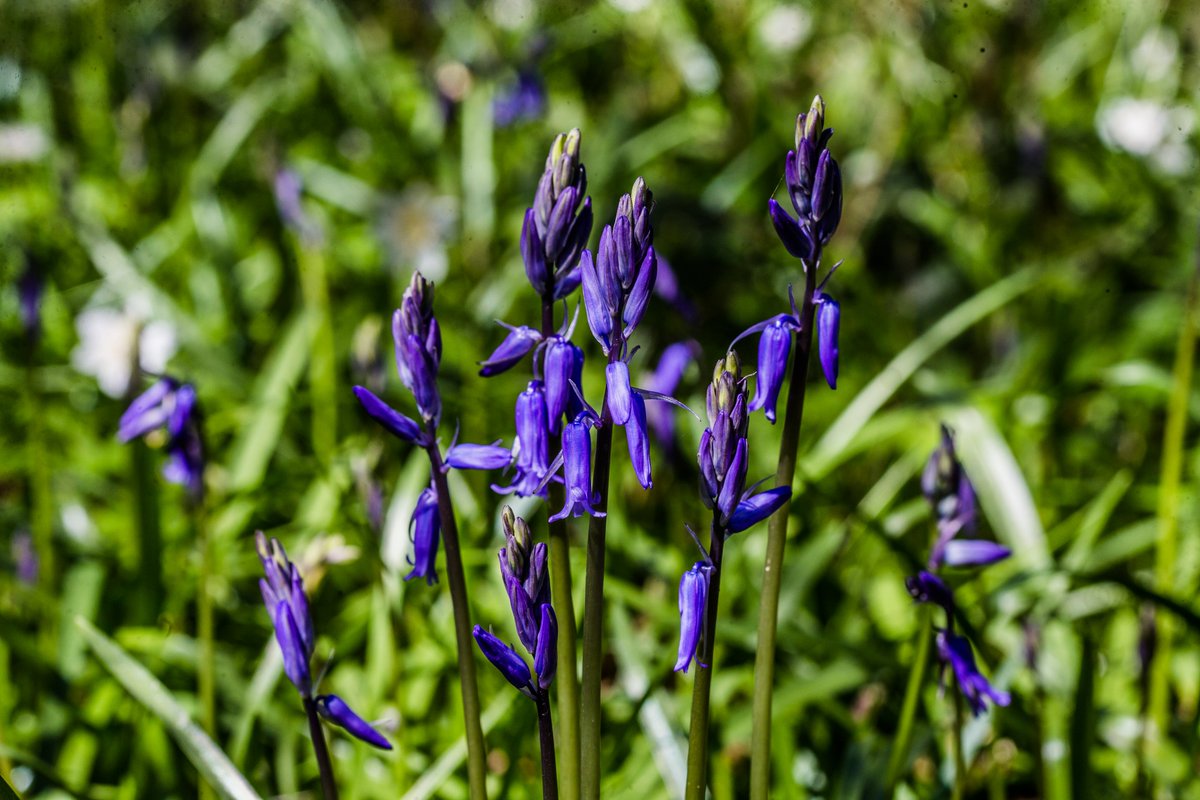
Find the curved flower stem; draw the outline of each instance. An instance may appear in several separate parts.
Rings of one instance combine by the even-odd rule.
[[[769,519],[767,550],[763,578],[754,677],[753,724],[751,751],[751,800],[767,800],[770,793],[770,742],[772,722],[771,717],[779,600],[790,504],[786,504]],[[789,380],[789,388],[775,482],[776,487],[793,486],[799,437],[804,407],[806,382],[813,335],[814,312],[813,297],[816,287],[816,272],[821,258],[819,249],[811,261],[803,261],[805,270],[805,289],[800,310],[801,329],[798,334],[798,346]]]
[[[333,771],[332,764],[321,724],[315,700],[306,697],[303,701],[308,721],[314,752],[318,767],[323,793],[325,800],[338,800],[338,792]]]
[[[566,520],[549,522],[549,547],[552,602],[557,614],[558,626],[557,650],[558,668],[555,678],[558,696],[560,744],[562,751],[562,792],[565,800],[579,800],[580,745],[579,710],[579,682],[577,668],[577,635],[572,593],[569,533]],[[551,286],[543,298],[542,311],[542,334],[547,337],[554,334],[554,305]],[[548,508],[553,510],[563,507],[565,496],[562,484],[550,482]],[[554,461],[561,446],[561,440],[547,431],[550,464]]]
[[[715,643],[725,528],[718,523],[715,509],[711,532],[709,553],[713,568],[710,578],[703,635],[699,656],[696,660],[697,668],[693,690],[685,797],[689,800],[704,800],[706,793],[708,757],[709,712],[712,675],[715,668]]]
[[[544,800],[559,800],[554,737],[549,694],[546,690],[538,689],[535,696],[539,726],[543,796]]]
[[[911,668],[902,708],[898,730],[892,744],[892,750],[888,765],[884,796],[889,797],[893,796],[895,786],[905,765],[914,725],[917,708],[927,668],[934,634],[929,627],[929,608],[921,606],[918,616],[917,648]]]
[[[474,649],[471,631],[469,603],[456,522],[440,453],[435,442],[426,448],[431,465],[432,477],[437,495],[449,590],[451,595],[454,619],[467,751],[469,793],[472,800],[486,800],[486,751],[480,718],[480,708],[474,660]]]
[[[601,716],[600,688],[603,653],[603,596],[606,526],[607,517],[592,516],[589,521],[587,546],[583,627],[583,653],[580,715],[581,797],[585,800],[598,800],[600,793],[600,738]],[[602,418],[597,434],[593,473],[593,489],[599,496],[599,502],[593,505],[600,512],[607,512],[613,429],[605,390]]]

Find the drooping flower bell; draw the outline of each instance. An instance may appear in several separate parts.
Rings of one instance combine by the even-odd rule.
[[[583,410],[581,401],[572,384],[582,393],[582,372],[584,364],[584,351],[563,335],[557,333],[546,341],[543,367],[546,395],[546,404],[551,433],[559,433],[564,419],[573,419]]]
[[[515,492],[518,496],[545,495],[545,481],[549,468],[549,452],[546,392],[541,382],[534,380],[529,383],[526,390],[518,396],[515,413],[516,435],[513,448],[515,458],[516,474],[511,484],[507,487],[493,486],[494,490],[501,493]]]
[[[576,517],[585,513],[594,516],[604,516],[604,513],[594,508],[594,504],[599,502],[599,493],[592,490],[591,483],[591,444],[590,421],[586,414],[581,414],[564,427],[562,438],[563,467],[565,490],[565,503],[563,509],[549,518],[551,522],[571,516]]]
[[[186,487],[194,497],[199,497],[203,490],[204,457],[202,440],[196,408],[196,394],[193,385],[164,376],[133,401],[120,419],[117,438],[124,443],[161,429],[166,431],[167,438],[166,449],[168,458],[163,468],[164,477],[169,481]]]
[[[410,520],[409,531],[414,551],[408,559],[413,568],[405,577],[406,581],[415,578],[425,578],[428,586],[437,583],[436,562],[440,541],[440,519],[436,487],[432,484],[421,492]]]
[[[593,217],[590,197],[586,197],[586,171],[580,159],[581,131],[574,129],[566,134],[559,134],[552,143],[536,193],[533,207],[526,211],[521,236],[521,251],[528,279],[538,294],[556,300],[566,297],[580,284],[579,261],[592,229]]]
[[[989,700],[996,705],[1003,706],[1009,705],[1011,698],[1008,693],[995,689],[978,669],[970,642],[964,637],[956,635],[948,631],[938,631],[936,640],[939,659],[943,670],[947,665],[951,667],[958,687],[967,701],[974,715],[978,716],[985,711]]]
[[[680,638],[676,663],[673,670],[686,672],[694,659],[704,631],[712,566],[703,562],[696,562],[681,578],[678,595],[680,622]]]
[[[259,530],[255,535],[255,546],[266,576],[259,581],[260,592],[271,618],[283,659],[284,672],[305,700],[314,702],[320,715],[343,728],[354,737],[383,749],[391,749],[390,743],[374,728],[351,709],[336,694],[314,695],[310,663],[315,647],[315,632],[302,577],[297,567],[288,558],[283,547],[276,538],[269,539]]]
[[[818,304],[816,319],[819,358],[827,383],[831,389],[836,389],[839,364],[839,351],[838,342],[840,323],[840,305],[830,296],[822,294],[815,300]]]

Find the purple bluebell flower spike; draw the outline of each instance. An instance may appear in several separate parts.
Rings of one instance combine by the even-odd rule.
[[[423,420],[436,426],[441,414],[441,403],[436,381],[442,350],[440,328],[433,314],[433,285],[418,273],[414,273],[409,286],[404,293],[400,307],[393,315],[392,325],[397,367],[402,383],[413,395]]]
[[[836,389],[839,364],[839,353],[838,342],[840,322],[840,306],[832,297],[822,294],[818,301],[817,326],[819,357],[826,380],[831,389]]]
[[[419,496],[411,518],[409,528],[414,553],[408,558],[413,568],[405,577],[406,581],[415,578],[425,578],[428,586],[437,583],[436,562],[440,539],[440,519],[436,489],[431,485],[423,490]]]
[[[117,438],[124,443],[164,428],[167,435],[167,459],[163,468],[163,475],[170,482],[186,487],[194,499],[199,498],[203,490],[204,450],[196,408],[196,394],[192,385],[164,376],[133,401],[120,419]]]
[[[678,595],[680,619],[680,638],[675,671],[687,672],[696,655],[704,627],[708,598],[709,585],[712,566],[702,562],[696,562],[681,578]]]
[[[503,341],[485,361],[480,362],[481,367],[479,374],[484,377],[489,377],[503,373],[518,363],[542,341],[542,335],[538,331],[526,326],[515,327],[504,325],[510,331]]]
[[[576,419],[565,426],[562,435],[562,446],[564,478],[566,498],[563,509],[549,518],[551,522],[571,516],[576,517],[585,514],[602,517],[606,514],[595,509],[593,505],[599,501],[599,494],[592,491],[590,471],[591,467],[591,440],[588,419],[584,414],[580,414]]]
[[[480,626],[476,624],[473,634],[479,648],[484,655],[509,683],[529,697],[533,697],[533,678],[526,661],[510,646]]]
[[[380,749],[391,750],[392,746],[380,732],[351,709],[338,695],[328,694],[316,697],[317,712],[326,720],[342,728],[356,738]]]
[[[538,185],[533,206],[526,214],[522,234],[522,252],[528,279],[538,294],[556,301],[565,298],[580,284],[579,262],[593,225],[591,198],[586,196],[586,171],[580,159],[581,134],[577,128],[566,134],[559,134],[551,145],[542,177]]]
[[[943,666],[949,665],[953,671],[957,685],[976,717],[986,711],[988,701],[1000,706],[1008,706],[1012,698],[1008,693],[995,689],[979,671],[977,667],[970,642],[964,637],[945,631],[939,631],[937,635],[937,645],[939,658]]]

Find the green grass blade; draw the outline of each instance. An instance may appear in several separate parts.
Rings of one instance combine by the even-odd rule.
[[[222,751],[199,727],[165,687],[145,667],[130,656],[118,645],[80,616],[75,619],[76,626],[96,656],[126,690],[162,722],[190,761],[194,764],[204,779],[224,797],[233,800],[262,800],[245,778]]]

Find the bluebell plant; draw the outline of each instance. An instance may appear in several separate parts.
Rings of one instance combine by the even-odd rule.
[[[768,200],[768,215],[785,250],[798,261],[805,283],[799,304],[789,286],[789,312],[781,313],[750,327],[735,340],[760,332],[755,393],[747,409],[762,412],[773,425],[776,421],[779,397],[786,381],[789,387],[775,481],[777,486],[792,486],[813,336],[817,338],[820,364],[829,387],[836,389],[839,365],[840,306],[825,288],[839,265],[835,264],[822,272],[822,253],[837,229],[842,213],[842,182],[840,169],[828,146],[834,131],[825,126],[825,102],[817,95],[806,112],[796,116],[795,147],[784,156],[784,183],[795,217],[773,198]],[[778,608],[789,517],[782,511],[770,519],[759,624],[755,671],[750,797],[754,800],[767,800],[771,762],[770,739]],[[788,371],[794,337],[797,341],[796,354]]]
[[[164,375],[133,401],[119,420],[118,439],[126,443],[159,431],[165,431],[167,460],[163,468],[163,475],[168,481],[185,487],[193,500],[198,502],[203,493],[204,452],[194,386]]]
[[[697,542],[703,558],[682,575],[679,587],[680,638],[675,670],[686,672],[694,661],[698,666],[693,692],[686,795],[691,800],[705,797],[708,750],[709,707],[718,604],[725,540],[764,520],[786,505],[791,495],[791,486],[780,486],[756,493],[757,485],[746,487],[749,462],[747,379],[742,375],[739,355],[733,350],[717,361],[706,394],[706,411],[709,424],[701,435],[697,457],[699,467],[701,500],[711,512],[708,550]]]
[[[430,465],[430,483],[418,499],[410,525],[413,542],[412,569],[405,579],[423,577],[431,585],[437,580],[435,567],[439,542],[445,542],[445,562],[455,621],[458,661],[468,749],[468,779],[472,798],[486,798],[486,754],[482,731],[476,674],[472,653],[468,597],[456,522],[446,476],[449,469],[500,469],[511,463],[511,450],[498,444],[478,445],[453,441],[443,455],[438,435],[443,406],[437,380],[442,352],[440,327],[433,310],[434,285],[415,271],[392,320],[397,370],[402,383],[412,396],[419,420],[401,414],[364,386],[354,386],[354,392],[365,411],[395,437],[425,449]]]
[[[536,703],[539,722],[542,769],[543,797],[554,800],[559,796],[549,689],[557,671],[558,655],[557,651],[558,623],[551,601],[547,566],[548,552],[546,543],[534,543],[528,523],[506,505],[502,510],[501,517],[506,543],[499,551],[500,567],[519,640],[534,661],[532,673],[527,661],[514,648],[477,624],[473,633],[480,650],[507,681]]]
[[[392,750],[391,745],[379,731],[353,711],[338,695],[317,693],[310,666],[317,640],[302,575],[277,539],[268,540],[261,530],[255,533],[255,545],[265,576],[258,582],[262,597],[271,620],[282,657],[284,672],[299,693],[310,724],[310,731],[326,800],[336,800],[337,791],[327,747],[319,719],[324,719],[342,728],[356,738],[381,749]]]

